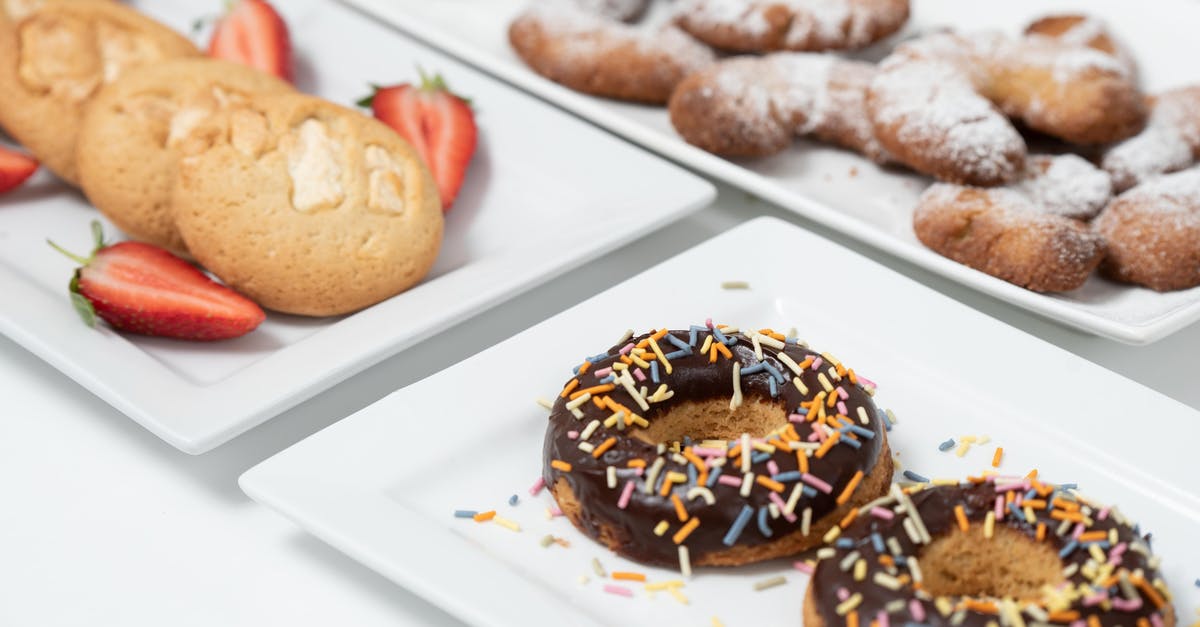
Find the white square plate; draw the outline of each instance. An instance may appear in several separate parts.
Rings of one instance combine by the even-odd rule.
[[[609,571],[643,571],[652,582],[679,577],[676,571],[645,567],[616,557],[576,531],[565,518],[545,519],[548,493],[530,499],[527,489],[539,475],[546,414],[533,399],[556,394],[579,359],[611,345],[625,328],[684,327],[707,318],[745,326],[795,327],[814,348],[829,351],[879,384],[878,403],[895,411],[900,421],[888,436],[905,467],[929,476],[960,478],[989,467],[996,444],[1005,448],[1001,472],[1023,474],[1035,466],[1048,481],[1077,482],[1087,494],[1114,503],[1152,532],[1185,624],[1200,603],[1200,592],[1191,583],[1200,573],[1200,546],[1193,538],[1200,521],[1200,487],[1180,475],[1200,433],[1199,412],[988,317],[862,257],[779,220],[760,218],[723,234],[451,368],[393,394],[251,469],[239,480],[244,490],[327,542],[470,623],[481,625],[568,624],[706,625],[713,615],[730,625],[798,623],[806,579],[785,560],[732,570],[701,569],[683,591],[691,605],[681,605],[664,592],[651,599],[639,587],[631,600],[609,595],[595,576],[589,563],[596,556]],[[522,525],[521,532],[453,517],[454,509],[494,510]],[[796,266],[802,260],[828,270],[844,288],[832,293],[805,283]],[[960,457],[937,450],[939,441],[968,434],[991,436],[991,443]],[[752,583],[782,573],[787,585],[756,593]],[[1136,416],[1152,416],[1154,436],[1128,423]],[[546,533],[568,539],[570,548],[539,546]],[[749,291],[722,290],[722,280],[748,280]],[[520,495],[516,507],[506,504],[511,494]]]
[[[1089,332],[1131,344],[1152,343],[1200,319],[1200,288],[1163,294],[1143,288],[1119,285],[1094,275],[1084,287],[1067,294],[1043,295],[1020,288],[940,256],[921,245],[911,228],[911,211],[929,179],[892,169],[882,169],[855,154],[804,140],[778,156],[757,160],[727,161],[686,144],[674,131],[664,108],[628,104],[582,95],[547,80],[530,71],[508,46],[507,25],[531,0],[346,0],[471,63],[666,156],[739,187],[843,233],[995,297]],[[1135,53],[1146,90],[1151,92],[1200,81],[1192,60],[1200,56],[1200,41],[1194,35],[1194,25],[1200,22],[1200,4],[1191,0],[1156,0],[1151,11],[1144,4],[1122,0],[1016,0],[980,5],[960,0],[913,0],[913,17],[901,37],[948,25],[967,31],[994,27],[1014,34],[1033,18],[1065,10],[1102,16]],[[887,44],[882,44],[858,55],[875,61],[886,54]],[[660,8],[669,3],[655,0]]]
[[[44,174],[0,200],[0,330],[171,444],[189,453],[202,453],[421,339],[707,204],[716,193],[710,183],[336,3],[324,0],[282,2],[298,53],[299,87],[348,106],[369,90],[368,83],[398,82],[416,77],[416,66],[442,73],[453,88],[475,100],[481,140],[465,186],[447,221],[444,245],[434,270],[422,284],[374,307],[341,319],[310,319],[272,314],[256,332],[234,341],[205,344],[120,335],[108,329],[92,330],[81,324],[66,295],[73,263],[46,246],[46,237],[73,251],[88,249],[88,223],[99,215],[81,196]],[[203,7],[187,0],[140,2],[145,11],[185,32]]]

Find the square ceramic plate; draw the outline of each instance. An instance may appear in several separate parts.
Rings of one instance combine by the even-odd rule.
[[[707,204],[715,194],[711,184],[499,81],[459,63],[345,7],[329,1],[309,0],[282,3],[298,50],[299,87],[346,105],[369,90],[368,83],[400,82],[415,77],[417,65],[442,73],[454,89],[475,98],[481,140],[464,189],[447,220],[445,242],[436,266],[423,284],[357,314],[338,319],[309,319],[272,314],[258,331],[237,340],[209,345],[120,335],[106,328],[96,331],[83,326],[69,304],[66,289],[74,264],[45,245],[48,237],[70,250],[87,250],[89,221],[99,216],[81,196],[44,174],[0,200],[0,330],[168,442],[189,453],[202,453],[413,343],[438,328],[444,328]],[[185,32],[201,8],[184,0],[142,2],[147,11]]]
[[[577,532],[565,518],[546,519],[547,492],[531,499],[527,489],[539,475],[546,413],[533,399],[554,396],[580,358],[611,345],[625,328],[681,327],[707,318],[748,326],[793,327],[816,349],[830,351],[880,385],[876,401],[894,410],[900,421],[888,436],[904,467],[934,477],[963,477],[989,467],[995,445],[1005,449],[1001,472],[1023,474],[1035,466],[1048,481],[1078,482],[1085,493],[1116,504],[1152,531],[1184,622],[1200,602],[1200,591],[1191,584],[1200,573],[1200,546],[1193,537],[1200,520],[1200,488],[1179,474],[1200,432],[1200,413],[977,312],[877,264],[784,222],[763,217],[723,234],[451,368],[397,392],[262,463],[241,477],[242,489],[327,542],[470,623],[481,625],[565,624],[706,625],[714,615],[730,626],[798,623],[806,579],[785,560],[729,570],[701,569],[682,591],[691,601],[683,606],[663,592],[652,598],[638,586],[632,599],[611,596],[592,572],[591,560],[597,557],[608,571],[643,571],[652,582],[679,577],[674,570],[644,567],[617,557]],[[816,291],[797,277],[796,264],[802,259],[834,271],[841,289]],[[521,532],[453,517],[454,509],[490,510],[521,524]],[[967,435],[990,435],[991,441],[961,458],[937,450],[938,442]],[[1155,432],[1178,433],[1178,437],[1128,437],[1132,416],[1153,416]],[[777,574],[787,577],[786,585],[756,593],[752,584]],[[570,547],[540,547],[547,533],[568,540]],[[749,290],[723,290],[721,282],[747,280]]]
[[[760,160],[726,161],[684,143],[673,130],[665,109],[604,100],[573,92],[535,74],[512,52],[507,40],[507,25],[531,0],[342,0],[370,12],[452,54],[666,156],[739,187],[864,242],[995,297],[1089,332],[1135,345],[1154,342],[1200,319],[1200,288],[1164,294],[1092,277],[1083,288],[1065,294],[1041,295],[1010,284],[947,259],[923,247],[911,228],[911,210],[929,179],[892,169],[882,169],[854,154],[802,139],[779,156]],[[913,0],[913,16],[902,37],[948,25],[965,31],[993,28],[1016,34],[1031,19],[1059,11],[1080,11],[1103,17],[1135,53],[1148,92],[1200,81],[1192,60],[1200,54],[1200,45],[1191,26],[1200,22],[1200,3],[1189,0],[1159,0],[1149,12],[1141,4],[1117,0],[1018,0],[988,4],[983,11],[976,3],[953,0]],[[889,42],[860,53],[861,58],[877,60],[886,54]],[[669,2],[656,0],[656,5],[664,13]]]

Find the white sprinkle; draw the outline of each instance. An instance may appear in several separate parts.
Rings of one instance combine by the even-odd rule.
[[[732,377],[733,383],[733,395],[730,402],[730,410],[736,410],[743,402],[740,378],[740,363],[735,361],[733,367],[733,373]],[[743,456],[748,458],[748,448],[743,448]]]
[[[553,402],[542,397],[538,397],[536,400],[537,404],[546,409],[550,411],[553,407]]]
[[[597,558],[593,558],[591,563],[593,570],[597,577],[603,578],[607,577],[607,573]]]
[[[590,438],[595,431],[601,424],[599,420],[593,419],[584,429],[581,433],[580,436],[581,439],[586,440]]]
[[[740,487],[740,494],[743,498],[748,497],[753,486],[755,475],[753,472],[748,472],[743,475],[742,483]]]
[[[759,335],[754,333],[751,337],[752,345],[754,349],[755,356],[759,361],[763,361],[763,353]]]
[[[620,339],[614,344],[617,346],[624,346],[633,336],[635,332],[631,329],[627,329],[622,335]]]
[[[798,501],[802,494],[803,487],[801,483],[796,483],[788,499],[785,504],[784,511],[785,514],[793,514]]]
[[[591,400],[592,397],[590,392],[586,392],[578,397],[566,403],[566,407],[569,409],[577,409],[585,403]]]
[[[799,377],[793,377],[793,384],[802,395],[809,395],[809,390],[802,381]]]
[[[801,532],[803,536],[808,536],[810,529],[812,515],[812,511],[811,507],[807,507],[802,511],[801,522]]]
[[[721,283],[721,289],[732,290],[743,290],[750,289],[750,284],[745,281],[725,281]]]
[[[579,449],[585,452],[590,453],[594,450],[595,446],[590,443],[585,441],[581,441],[578,445]]]
[[[749,472],[751,467],[751,453],[750,438],[748,433],[743,433],[741,436],[740,446],[741,460],[741,469],[743,473]]]
[[[617,380],[618,380],[643,411],[649,410],[649,405],[644,396],[640,394],[633,379],[628,370],[625,370]]]
[[[913,580],[916,582],[923,582],[923,575],[916,557],[911,555],[907,557],[906,562]]]
[[[657,477],[666,461],[661,457],[657,457],[649,469],[646,474],[646,479],[643,486],[643,492],[647,494],[653,493]]]
[[[606,469],[606,476],[607,484],[608,488],[613,489],[617,488],[617,484],[616,467],[609,464]]]
[[[679,545],[678,550],[679,561],[680,567],[680,571],[683,577],[687,578],[691,578],[692,574],[688,547],[684,545]]]
[[[799,367],[799,366],[790,356],[785,353],[781,353],[776,357],[789,368],[794,374],[799,375],[803,372]]]

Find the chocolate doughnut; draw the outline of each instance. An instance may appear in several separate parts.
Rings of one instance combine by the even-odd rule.
[[[886,415],[872,402],[873,386],[828,354],[818,352],[770,330],[740,332],[730,327],[693,326],[688,330],[663,330],[621,341],[605,352],[584,361],[553,404],[544,443],[543,478],[563,512],[580,531],[623,556],[646,564],[678,565],[686,574],[692,565],[737,565],[794,554],[817,545],[850,511],[885,493],[893,472],[885,431]]]
[[[860,510],[859,518],[847,527],[834,546],[822,549],[805,598],[804,624],[809,627],[862,624],[978,627],[1050,624],[1097,627],[1134,626],[1174,627],[1176,617],[1147,540],[1117,509],[1098,506],[1077,495],[1073,488],[1042,483],[1034,478],[974,478],[969,483],[934,487],[918,485],[911,495],[895,485],[889,497]]]

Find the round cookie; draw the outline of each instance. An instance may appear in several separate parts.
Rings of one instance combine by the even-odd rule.
[[[1137,67],[1132,54],[1109,30],[1105,22],[1092,16],[1077,14],[1047,15],[1031,23],[1025,30],[1025,34],[1049,37],[1073,45],[1089,47],[1111,55],[1125,67],[1130,76],[1137,75]]]
[[[102,86],[131,68],[175,57],[199,55],[197,49],[183,36],[122,4],[105,0],[74,0],[69,2],[48,2],[8,28],[0,28],[0,123],[45,165],[69,183],[77,182],[74,154],[79,122],[86,104]]]
[[[113,223],[132,238],[156,244],[180,254],[187,250],[175,226],[170,204],[180,149],[194,130],[219,111],[244,104],[257,94],[283,93],[293,91],[287,83],[246,66],[208,58],[182,58],[135,68],[105,87],[93,99],[83,116],[76,148],[76,164],[80,184],[88,199]]]
[[[1140,183],[1162,174],[1178,171],[1193,165],[1200,157],[1200,91],[1200,86],[1193,85],[1174,89],[1147,98],[1151,110],[1145,129],[1139,134],[1109,148],[1102,158],[1102,167],[1111,174],[1117,191],[1124,191]]]
[[[1119,281],[1140,284],[1158,291],[1185,289],[1200,285],[1200,166],[1149,180],[1120,195],[1093,223],[1094,229],[1107,240],[1108,253],[1101,267],[1103,274]]]
[[[715,47],[736,52],[809,51],[856,49],[865,47],[896,32],[908,21],[910,6],[907,0],[683,0],[676,5],[677,20],[682,28],[701,40]]]
[[[196,131],[183,147],[172,201],[177,227],[193,257],[231,287],[269,309],[298,315],[327,316],[353,312],[390,297],[416,284],[431,268],[441,244],[443,221],[437,188],[429,172],[413,148],[387,126],[357,112],[313,97],[293,94],[260,97],[218,115]]]

